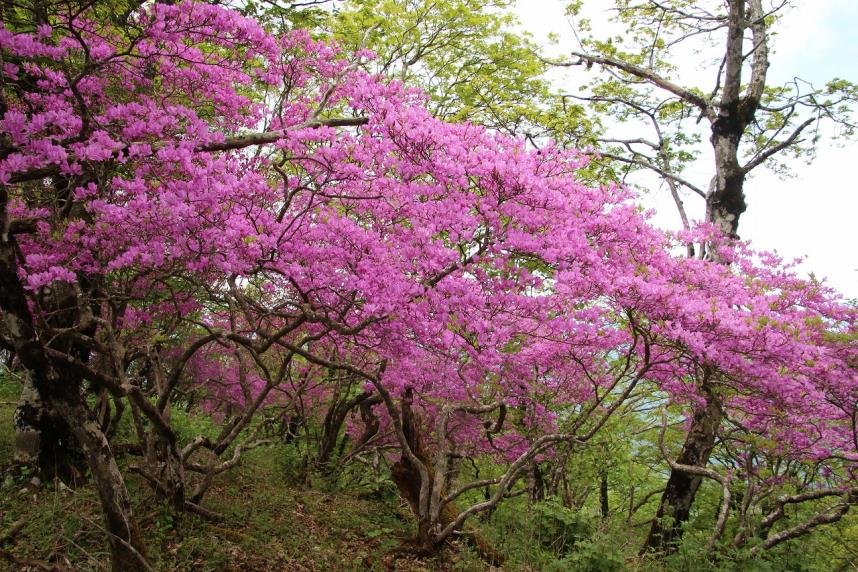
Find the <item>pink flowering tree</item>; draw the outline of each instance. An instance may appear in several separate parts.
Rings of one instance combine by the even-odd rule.
[[[360,408],[370,441],[383,425],[400,454],[392,476],[416,515],[420,548],[433,551],[475,514],[490,510],[511,493],[525,470],[560,444],[585,445],[636,391],[654,391],[689,411],[710,404],[754,436],[782,421],[777,443],[795,454],[855,460],[854,355],[831,337],[854,335],[855,316],[828,293],[794,278],[778,266],[725,244],[719,264],[673,256],[677,241],[651,228],[623,189],[586,187],[574,175],[584,162],[576,153],[553,148],[528,151],[523,143],[469,124],[448,125],[428,115],[423,94],[360,72],[333,47],[298,31],[275,38],[254,22],[224,8],[186,1],[175,5],[154,4],[119,18],[106,7],[59,8],[41,21],[6,23],[0,30],[3,81],[0,126],[0,307],[3,317],[3,347],[11,348],[47,412],[61,420],[79,443],[102,502],[115,570],[148,569],[146,552],[111,442],[118,417],[130,408],[142,461],[130,467],[176,507],[216,517],[198,504],[218,474],[237,464],[243,450],[264,444],[265,412],[311,396],[304,410],[326,426],[319,456],[325,462],[349,412]],[[175,398],[192,390],[221,424],[218,437],[199,435],[181,442],[170,420]],[[504,467],[500,478],[454,483],[447,469],[453,458],[486,454]],[[486,501],[458,507],[464,493],[480,486],[491,491]],[[811,445],[794,421],[813,417],[820,429]],[[85,399],[89,392],[99,395],[96,409]]]
[[[159,371],[158,340],[151,337],[153,329],[165,338],[188,331],[187,324],[210,322],[222,306],[230,277],[250,270],[272,245],[252,238],[278,217],[271,204],[289,208],[281,189],[268,183],[263,156],[228,151],[280,140],[287,129],[306,130],[339,120],[325,120],[331,86],[348,65],[300,34],[279,40],[266,35],[259,26],[228,10],[189,3],[173,6],[155,5],[117,22],[108,6],[79,10],[70,4],[36,21],[3,26],[2,160],[0,164],[0,252],[5,345],[13,348],[45,410],[63,421],[81,446],[104,507],[115,570],[146,569],[145,550],[105,428],[88,407],[83,392],[106,390],[119,404],[126,400],[134,409],[139,435],[151,430],[163,445],[163,470],[177,504],[182,504],[182,455],[169,422],[168,404],[182,367],[196,351],[221,337],[220,331],[189,341],[166,371]],[[247,346],[251,356],[259,355],[279,337],[273,335]],[[282,212],[274,240],[283,240],[294,215],[284,222]],[[262,135],[238,134],[262,126]],[[280,97],[275,109],[264,104]],[[254,208],[265,203],[265,214]]]

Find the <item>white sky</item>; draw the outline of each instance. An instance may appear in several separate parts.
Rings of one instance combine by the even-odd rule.
[[[815,163],[795,162],[793,178],[782,180],[769,171],[759,168],[746,183],[747,209],[740,222],[739,234],[759,249],[775,250],[786,259],[805,257],[801,270],[823,278],[848,298],[858,298],[858,168],[858,142],[839,147],[822,142]],[[858,0],[798,0],[777,26],[769,73],[770,85],[784,83],[798,76],[820,85],[835,76],[858,82],[858,44],[853,33],[858,27]],[[544,45],[546,54],[558,57],[576,47],[564,11],[564,0],[518,0],[516,12],[525,30],[531,33],[536,41]],[[669,228],[679,227],[678,215],[665,189],[641,198],[645,206],[657,209],[656,223]],[[614,4],[611,0],[588,0],[586,4],[595,35],[616,33],[607,23],[608,14],[602,11]],[[576,71],[558,71],[553,78],[558,86],[571,93],[587,80],[580,68],[571,68]],[[691,171],[688,176],[705,188],[711,173],[709,149],[707,142],[699,171]],[[693,86],[699,57],[689,53],[688,62],[680,63],[686,83]],[[704,202],[692,195],[685,200],[691,219],[702,219]],[[709,86],[713,74],[701,72],[701,87]],[[546,38],[551,31],[560,37],[559,45],[551,45]]]

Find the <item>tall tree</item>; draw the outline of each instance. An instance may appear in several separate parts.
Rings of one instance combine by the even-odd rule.
[[[1,26],[0,213],[0,347],[13,350],[38,392],[79,439],[102,504],[116,571],[150,569],[116,452],[115,420],[93,405],[87,391],[128,403],[144,459],[131,467],[178,509],[198,503],[218,473],[234,465],[255,439],[261,408],[297,375],[318,377],[317,403],[336,401],[338,371],[376,395],[400,452],[400,490],[412,503],[422,547],[434,550],[476,514],[493,510],[534,462],[559,444],[583,444],[602,431],[624,402],[642,387],[658,387],[687,408],[709,394],[689,381],[697,376],[729,385],[742,399],[722,405],[754,432],[775,417],[818,421],[813,449],[805,452],[800,424],[791,421],[778,435],[778,446],[801,455],[851,453],[855,428],[848,425],[854,381],[842,355],[825,341],[831,330],[855,333],[855,312],[768,259],[724,244],[718,255],[735,266],[673,255],[674,239],[650,225],[623,188],[585,185],[577,177],[582,155],[553,146],[530,150],[524,142],[472,124],[445,124],[426,110],[423,93],[363,72],[328,43],[313,41],[304,30],[275,35],[232,10],[200,2],[145,5],[119,24],[101,5],[53,5],[50,23],[12,30]],[[180,384],[198,391],[208,403],[227,402],[220,434],[183,442],[171,423],[171,402]],[[507,467],[498,478],[454,484],[453,460],[483,451]],[[493,489],[488,498],[455,511],[453,501],[474,488]],[[837,389],[847,407],[830,407],[828,389]],[[203,475],[186,495],[185,470]],[[334,407],[326,430],[337,432],[342,416]],[[365,419],[370,437],[381,425],[370,411]],[[419,421],[436,418],[434,431]]]
[[[762,165],[783,172],[786,158],[813,157],[824,125],[834,125],[840,138],[854,134],[853,112],[858,90],[854,83],[835,77],[819,88],[797,78],[784,85],[773,85],[768,73],[772,51],[773,30],[789,6],[787,2],[759,0],[698,1],[684,0],[616,0],[611,10],[613,23],[623,28],[622,34],[604,39],[595,36],[589,19],[577,19],[578,47],[567,61],[553,63],[562,66],[579,66],[599,70],[584,93],[567,96],[584,101],[605,124],[627,123],[649,134],[634,137],[614,136],[608,130],[598,138],[600,157],[632,171],[647,170],[661,177],[675,199],[684,224],[688,224],[687,212],[682,203],[682,195],[689,192],[705,201],[705,220],[714,223],[728,235],[737,236],[741,214],[746,210],[745,180]],[[697,53],[711,72],[710,85],[688,85],[680,75],[685,71],[676,64],[690,53]],[[707,133],[711,147],[710,179],[697,182],[686,170],[701,153],[697,143]],[[566,10],[575,19],[581,15],[585,3],[576,0]]]
[[[628,123],[646,131],[648,135],[614,135],[608,130],[597,138],[600,157],[619,172],[647,171],[658,175],[671,193],[685,230],[692,226],[683,198],[688,191],[705,202],[705,219],[730,237],[738,237],[740,220],[747,207],[745,185],[749,175],[763,165],[782,171],[786,157],[813,157],[823,124],[834,124],[842,137],[854,134],[852,114],[858,93],[857,85],[837,77],[819,88],[797,79],[785,85],[772,85],[768,74],[774,27],[790,4],[776,0],[615,0],[612,7],[614,23],[622,27],[624,33],[605,39],[596,37],[588,19],[577,20],[576,38],[579,46],[566,61],[552,63],[559,66],[583,66],[599,70],[585,92],[568,96],[585,102],[597,116],[605,118],[604,124]],[[644,549],[668,550],[687,518],[702,476],[673,469]],[[706,374],[698,380],[707,402],[694,413],[685,446],[677,459],[678,464],[705,467],[715,444],[723,413],[718,380]],[[695,49],[713,59],[709,86],[688,85],[680,75],[679,58]],[[698,144],[708,134],[711,152],[709,181],[695,181],[688,173],[688,167],[699,157]],[[568,4],[567,13],[577,19],[586,5],[580,0]],[[717,254],[701,242],[697,255],[717,259]],[[661,516],[672,515],[674,524],[663,530]],[[694,255],[694,245],[687,245],[689,255]]]

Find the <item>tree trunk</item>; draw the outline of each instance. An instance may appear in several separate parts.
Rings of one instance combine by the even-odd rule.
[[[68,484],[74,485],[83,481],[85,468],[84,455],[68,424],[42,398],[36,388],[30,375],[25,375],[20,399],[13,418],[15,433],[15,462],[29,466],[44,482],[58,478]],[[62,329],[74,327],[78,323],[77,297],[73,287],[67,282],[57,281],[42,289],[39,296],[39,303],[46,313],[45,321],[53,328]],[[55,341],[54,347],[85,361],[89,352],[68,342]]]
[[[706,221],[715,225],[729,237],[738,238],[739,219],[747,207],[744,192],[744,184],[747,173],[739,162],[739,144],[759,105],[768,65],[765,28],[762,24],[759,3],[751,2],[746,7],[746,0],[729,0],[727,20],[728,33],[724,63],[724,83],[716,117],[712,119],[710,140],[714,153],[715,171],[706,198]],[[678,471],[671,471],[659,508],[642,551],[672,552],[673,544],[681,536],[683,524],[687,521],[701,478]],[[713,449],[722,418],[721,403],[706,380],[709,374],[705,373],[701,388],[707,404],[694,412],[689,433],[676,463],[701,467],[705,466]],[[750,80],[745,95],[741,96],[745,33],[749,25],[753,31],[755,48]],[[711,260],[718,261],[718,253],[701,249]],[[672,522],[665,528],[660,521],[665,517],[672,517]],[[747,7],[751,9],[750,20],[745,16]]]
[[[420,508],[421,475],[417,469],[404,454],[391,468],[392,478],[396,484],[402,497],[407,501],[418,522],[416,540],[418,550],[426,554],[434,554],[443,542],[438,540],[438,531],[455,521],[461,513],[453,502],[446,503],[442,508],[437,522],[433,522],[430,514],[423,514]],[[434,484],[435,470],[431,455],[421,435],[419,419],[411,408],[412,392],[408,388],[401,402],[403,432],[414,455],[426,466],[430,487]],[[481,557],[492,565],[503,564],[504,558],[480,533],[472,532],[465,537]],[[441,496],[445,495],[446,491],[442,491]]]
[[[723,88],[716,116],[712,117],[710,141],[713,149],[716,172],[710,184],[706,199],[706,220],[717,225],[727,236],[736,237],[741,214],[747,209],[743,187],[747,172],[739,163],[739,144],[747,127],[753,120],[763,94],[768,66],[767,31],[762,8],[758,0],[729,0],[727,19],[728,34],[725,48]],[[752,31],[754,47],[750,78],[744,95],[741,94],[745,61],[744,47],[746,31],[749,27]]]
[[[33,384],[29,375],[25,375],[21,395],[13,417],[15,440],[14,460],[16,464],[30,468],[42,481],[47,482],[57,478],[69,485],[79,484],[84,478],[80,448],[67,423],[43,401]]]
[[[157,481],[155,488],[156,495],[166,501],[177,511],[183,511],[186,507],[185,499],[186,491],[184,465],[177,447],[175,434],[171,432],[167,434],[153,425],[145,438],[145,458],[149,475]],[[159,396],[169,391],[158,363],[150,361],[146,369],[146,377],[151,386],[155,387]],[[172,405],[171,399],[166,399],[159,414],[166,425],[170,424]],[[132,401],[131,407],[134,414],[138,416],[142,413]]]
[[[712,125],[711,141],[715,155],[716,173],[711,182],[709,191],[706,198],[706,221],[714,224],[729,237],[738,238],[738,227],[740,215],[747,209],[743,188],[746,174],[738,162],[738,150],[739,140],[744,130],[744,118],[735,117],[740,111],[741,105],[736,104],[737,109],[730,114],[719,117]]]
[[[161,495],[176,511],[184,511],[186,507],[186,482],[183,463],[175,445],[162,440],[157,444],[156,463],[152,466],[157,469],[157,476],[162,488]]]
[[[366,391],[349,400],[341,400],[337,397],[331,405],[324,418],[322,435],[316,462],[317,468],[323,468],[328,465],[337,447],[342,428],[349,413],[351,411],[372,396],[372,392]]]
[[[52,362],[36,331],[25,291],[19,279],[14,237],[4,231],[0,236],[0,309],[17,357],[26,370],[40,399],[50,406],[69,426],[73,434],[82,445],[102,504],[111,550],[113,571],[135,571],[150,569],[145,560],[142,538],[131,510],[128,493],[106,438],[93,417],[89,414],[81,393],[82,378]],[[0,184],[0,229],[8,229],[6,207],[8,196],[6,189]]]
[[[44,404],[33,386],[29,376],[25,376],[19,401],[13,417],[13,425],[15,433],[15,446],[14,459],[15,463],[20,465],[37,466],[41,464],[39,458],[42,451],[41,420],[46,413]]]
[[[89,413],[82,400],[73,403],[63,402],[56,404],[56,409],[67,419],[77,440],[82,444],[91,473],[94,486],[98,493],[106,523],[106,529],[111,552],[111,565],[114,572],[151,570],[146,561],[146,551],[142,536],[132,510],[130,498],[123,478],[107,440],[97,423]]]
[[[609,491],[607,471],[603,470],[599,474],[600,480],[600,514],[602,519],[607,519],[610,514],[609,497],[608,495]]]
[[[417,532],[416,541],[420,549],[425,552],[430,553],[435,551],[436,545],[429,514],[424,514],[420,507],[420,492],[422,481],[418,469],[403,453],[400,458],[391,468],[391,475],[399,490],[401,495],[409,505],[417,520]],[[434,468],[431,461],[431,457],[422,438],[419,420],[411,408],[412,392],[409,388],[401,401],[401,410],[402,426],[408,445],[416,457],[426,466],[430,488],[434,480]]]
[[[417,526],[416,543],[421,550],[428,553],[434,552],[435,548],[434,539],[429,526],[428,515],[422,515],[419,506],[421,479],[418,471],[403,455],[391,468],[391,475],[402,497],[408,504],[417,520]]]
[[[530,502],[538,502],[544,500],[545,496],[545,485],[541,470],[540,469],[538,463],[533,462],[528,469],[526,474],[528,494]]]
[[[700,484],[702,477],[676,470],[672,470],[645,544],[641,552],[653,551],[669,553],[675,549],[674,542],[681,537],[683,524],[689,519],[691,507]],[[722,417],[722,411],[719,399],[705,381],[702,389],[707,403],[695,411],[687,437],[682,450],[675,462],[681,464],[702,467],[707,464],[716,440]],[[673,520],[665,527],[662,520],[667,517]]]

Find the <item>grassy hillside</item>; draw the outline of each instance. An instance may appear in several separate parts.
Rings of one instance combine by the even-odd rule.
[[[294,472],[288,463],[293,456],[285,445],[248,452],[241,465],[221,476],[204,502],[205,506],[226,518],[221,522],[211,522],[189,513],[177,514],[156,500],[143,482],[131,475],[128,484],[149,544],[150,557],[159,569],[180,571],[273,570],[306,571],[350,570],[480,570],[480,565],[469,553],[459,554],[455,547],[433,560],[420,561],[396,549],[411,532],[410,516],[393,495],[363,495],[341,491],[336,493],[292,482]],[[0,385],[0,464],[3,474],[0,498],[0,535],[15,534],[3,542],[0,568],[41,570],[46,569],[93,571],[107,569],[108,559],[97,496],[87,485],[73,490],[54,482],[34,488],[25,474],[12,474],[11,465],[13,438],[11,419],[17,397],[16,387],[8,382]]]
[[[409,509],[400,500],[385,468],[379,474],[359,467],[334,482],[301,469],[297,444],[280,443],[247,452],[238,466],[220,476],[202,504],[224,518],[216,522],[188,513],[179,514],[155,499],[150,489],[135,475],[128,476],[129,487],[155,569],[169,571],[492,571],[464,541],[454,541],[434,558],[418,558],[408,548],[414,525]],[[708,534],[707,528],[690,529],[679,552],[664,562],[637,559],[645,528],[619,514],[611,519],[600,519],[597,507],[586,503],[574,511],[552,501],[530,504],[521,496],[504,503],[487,518],[468,521],[508,558],[502,570],[525,571],[717,570],[796,571],[855,570],[857,560],[852,541],[858,534],[855,517],[784,547],[771,562],[743,560],[741,555],[726,554],[714,561],[701,560],[699,547]],[[11,421],[19,391],[8,379],[0,387],[0,569],[28,571],[53,570],[100,571],[110,569],[98,500],[90,485],[73,490],[55,482],[33,486],[28,475],[12,468],[13,435]],[[176,425],[185,438],[207,431],[208,421],[204,416],[190,417],[176,411]],[[133,463],[133,457],[124,457],[122,463]]]

